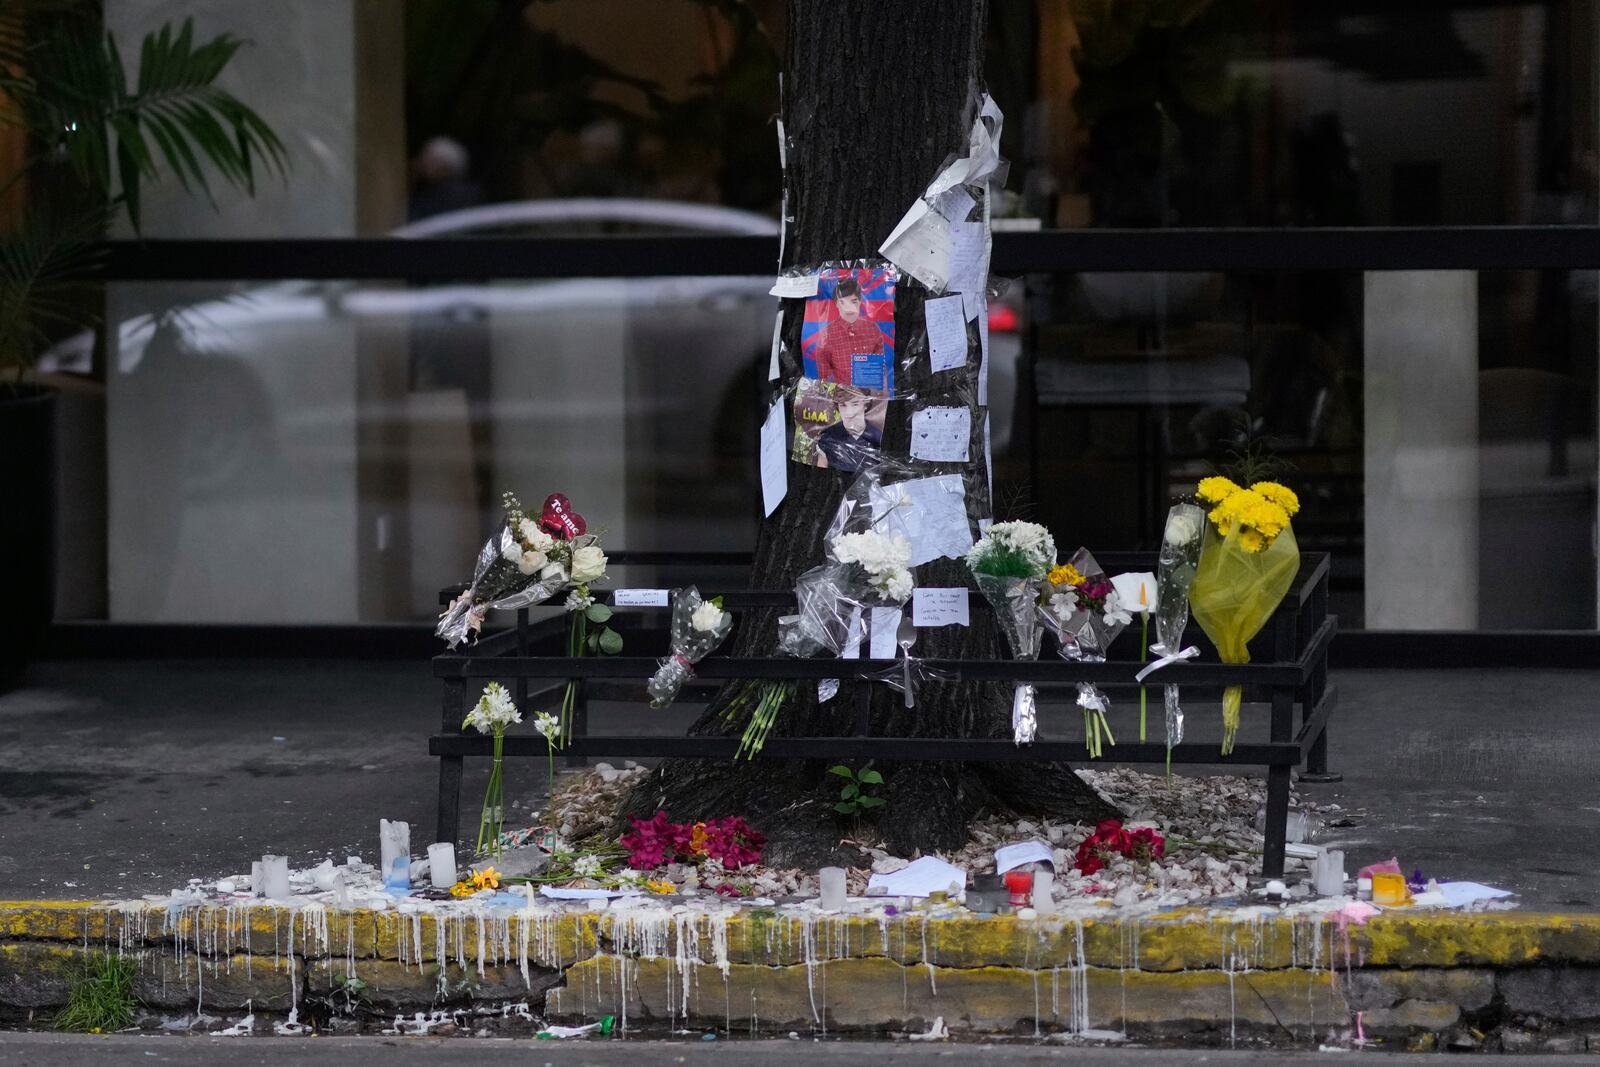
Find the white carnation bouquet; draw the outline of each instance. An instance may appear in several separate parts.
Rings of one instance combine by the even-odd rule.
[[[669,656],[659,661],[658,669],[646,685],[652,708],[665,708],[673,702],[685,681],[694,674],[693,667],[725,640],[733,625],[733,616],[722,608],[722,597],[704,601],[695,586],[673,590]]]
[[[1020,521],[995,523],[967,554],[966,561],[977,585],[994,610],[997,625],[1007,641],[1015,659],[1037,660],[1043,635],[1035,606],[1038,588],[1055,561],[1056,547],[1050,532],[1042,525]],[[1020,683],[1015,687],[1012,714],[1014,741],[1019,745],[1032,742],[1037,726],[1036,693],[1032,683]]]

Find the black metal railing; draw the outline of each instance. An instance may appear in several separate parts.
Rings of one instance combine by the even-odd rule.
[[[1149,687],[1179,682],[1192,695],[1212,694],[1230,685],[1246,686],[1246,696],[1270,704],[1267,740],[1242,740],[1226,758],[1212,742],[1182,742],[1170,751],[1173,763],[1267,768],[1267,805],[1263,873],[1274,877],[1283,873],[1291,770],[1304,763],[1303,780],[1336,780],[1328,771],[1328,724],[1337,700],[1327,678],[1328,653],[1338,625],[1328,611],[1329,556],[1307,552],[1289,594],[1251,647],[1251,663],[1222,664],[1202,634],[1195,637],[1202,656],[1150,679]],[[429,753],[441,759],[437,840],[457,840],[464,758],[491,756],[492,739],[460,732],[481,680],[510,681],[521,703],[577,679],[580,684],[572,738],[562,751],[573,762],[596,756],[734,758],[738,737],[595,734],[588,731],[587,702],[597,699],[644,701],[644,682],[657,668],[656,656],[582,657],[538,653],[563,651],[564,615],[557,613],[535,623],[524,608],[515,625],[458,651],[434,656],[434,672],[444,686],[441,731],[429,740]],[[1039,740],[1020,748],[1007,737],[963,738],[874,735],[870,713],[872,676],[894,668],[897,660],[711,656],[696,666],[697,684],[679,699],[709,700],[717,682],[759,678],[842,679],[840,698],[854,701],[854,732],[830,737],[784,736],[781,725],[756,758],[880,759],[890,761],[1083,761],[1082,741]],[[926,666],[963,679],[1035,683],[1046,706],[1053,694],[1087,681],[1108,689],[1133,689],[1140,664],[1131,658],[1089,664],[1047,657],[1038,661],[925,659]],[[730,611],[794,604],[791,590],[738,590],[719,593]],[[1118,743],[1111,757],[1115,763],[1165,763],[1169,750],[1161,743]],[[503,750],[507,757],[546,757],[549,748],[541,736],[507,736]],[[1111,570],[1153,569],[1153,556],[1105,552],[1098,560]],[[622,607],[616,616],[664,621],[667,609]],[[1127,631],[1111,650],[1113,657],[1134,650]],[[657,552],[651,559],[667,567],[695,557],[666,558]],[[988,610],[982,596],[971,591],[973,613]],[[611,557],[618,564],[641,562],[620,551]],[[457,586],[441,594],[446,599],[460,592]],[[662,627],[640,628],[661,637]]]

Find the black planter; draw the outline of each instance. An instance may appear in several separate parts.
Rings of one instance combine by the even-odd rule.
[[[0,688],[11,682],[38,653],[52,619],[54,602],[56,501],[55,427],[57,397],[55,390],[33,385],[14,386],[0,383],[0,572],[5,575],[0,603]]]

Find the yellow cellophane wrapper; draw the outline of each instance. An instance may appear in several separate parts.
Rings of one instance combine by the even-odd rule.
[[[1238,526],[1224,539],[1208,522],[1206,539],[1189,594],[1192,616],[1216,646],[1223,663],[1240,664],[1249,663],[1248,642],[1260,631],[1284,598],[1299,568],[1299,550],[1291,528],[1286,527],[1262,552],[1250,553],[1240,543]],[[1225,756],[1232,751],[1240,720],[1242,686],[1229,686],[1223,696],[1224,735],[1221,752]]]

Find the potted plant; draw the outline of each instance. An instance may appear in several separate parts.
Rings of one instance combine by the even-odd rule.
[[[286,156],[280,139],[256,113],[215,83],[244,42],[228,34],[197,42],[191,21],[150,32],[140,42],[137,78],[131,81],[117,40],[101,31],[94,4],[77,0],[0,0],[0,119],[23,144],[20,163],[0,177],[0,195],[21,200],[24,209],[0,230],[0,558],[5,561],[6,596],[0,599],[0,684],[15,675],[36,652],[53,614],[55,555],[55,392],[31,373],[36,353],[63,333],[93,327],[99,310],[93,285],[106,228],[120,214],[139,232],[140,184],[170,172],[187,189],[208,192],[208,170],[229,184],[251,191],[259,172],[284,172]]]

